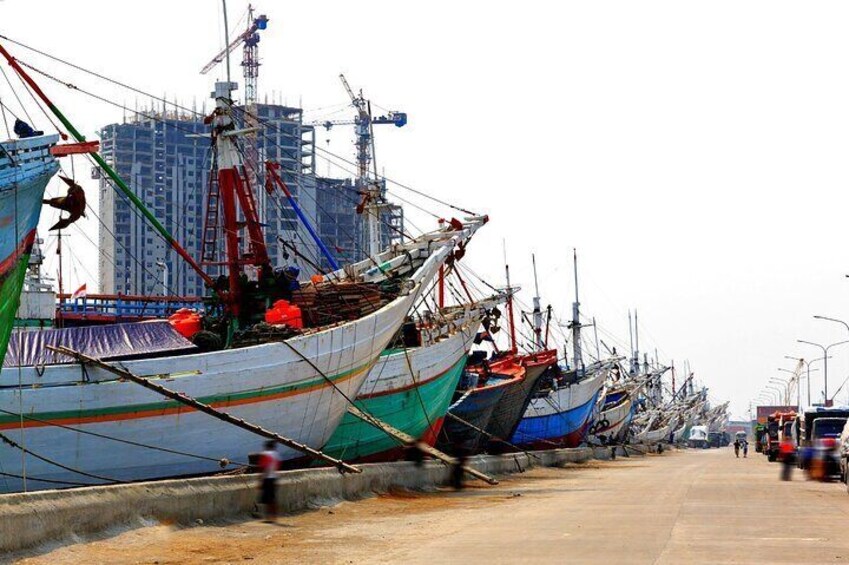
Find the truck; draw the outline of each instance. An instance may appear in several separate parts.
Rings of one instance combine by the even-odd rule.
[[[708,448],[718,448],[722,446],[722,432],[708,432]]]
[[[779,412],[775,414],[778,422],[778,436],[779,444],[789,438],[793,443],[795,448],[798,449],[798,443],[797,434],[794,433],[794,429],[798,426],[798,416],[796,411],[789,411],[785,412]]]
[[[849,420],[847,420],[847,424],[845,425],[840,437],[838,440],[838,459],[840,470],[841,479],[847,484],[847,491],[849,491]]]
[[[708,426],[692,426],[688,439],[688,445],[693,448],[700,448],[704,449],[709,447],[708,440]]]
[[[763,448],[763,453],[768,456],[768,461],[773,462],[777,459],[779,451],[779,424],[776,412],[767,417],[765,440]]]
[[[849,418],[849,407],[817,407],[804,412],[804,416],[799,418],[800,429],[798,435],[800,440],[798,448],[801,456],[797,458],[798,464],[803,469],[807,468],[813,458],[816,447],[822,448],[823,444],[836,444]]]

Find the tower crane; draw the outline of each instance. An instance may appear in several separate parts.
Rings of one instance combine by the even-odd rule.
[[[324,127],[328,130],[337,125],[354,125],[357,167],[356,189],[363,197],[363,201],[358,207],[358,213],[365,214],[368,248],[369,253],[373,256],[379,253],[381,244],[380,229],[380,210],[386,206],[381,183],[377,182],[376,171],[372,180],[369,175],[369,166],[373,162],[374,148],[373,126],[389,124],[401,127],[407,124],[407,114],[403,112],[391,111],[382,116],[372,117],[370,101],[365,99],[361,90],[355,94],[343,73],[339,77],[357,113],[356,118],[343,120],[316,121],[308,125]]]
[[[247,106],[255,104],[258,72],[260,63],[258,57],[258,44],[260,40],[259,31],[266,29],[269,19],[264,14],[254,18],[254,8],[249,4],[248,11],[248,25],[245,31],[238,36],[201,69],[201,74],[205,74],[221,62],[240,45],[243,45],[243,74],[245,82],[245,102]]]

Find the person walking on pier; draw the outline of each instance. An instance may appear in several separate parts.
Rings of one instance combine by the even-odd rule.
[[[265,450],[260,453],[258,464],[262,476],[260,487],[260,502],[263,506],[265,521],[269,523],[276,521],[277,515],[276,487],[277,477],[277,472],[280,467],[280,458],[276,450],[276,442],[272,440],[267,440],[264,445]]]
[[[781,442],[779,448],[779,455],[782,465],[782,469],[781,480],[786,481],[790,481],[792,478],[792,470],[795,463],[795,449],[792,441],[789,437],[785,437]]]

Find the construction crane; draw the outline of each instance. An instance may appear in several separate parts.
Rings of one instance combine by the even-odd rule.
[[[379,253],[381,244],[380,229],[380,210],[387,205],[384,198],[381,184],[369,177],[369,166],[373,162],[374,148],[373,125],[391,124],[401,128],[407,124],[407,114],[403,112],[391,111],[384,116],[372,117],[370,101],[365,99],[361,90],[355,94],[344,75],[340,73],[339,77],[357,113],[354,119],[312,122],[308,125],[324,127],[328,130],[337,125],[355,125],[355,142],[357,158],[357,175],[355,186],[358,192],[364,197],[357,211],[365,214],[368,248],[369,253],[373,256]],[[378,176],[375,170],[374,179]]]
[[[201,74],[205,74],[221,62],[240,45],[243,45],[243,74],[245,81],[245,101],[246,105],[256,101],[256,93],[258,72],[260,63],[258,57],[258,44],[260,40],[259,31],[267,29],[268,19],[264,14],[254,18],[254,8],[249,4],[248,9],[248,25],[245,31],[238,36],[209,62],[201,70]]]
[[[357,112],[355,119],[322,121],[310,124],[311,125],[324,127],[328,130],[337,125],[355,125],[358,172],[358,181],[364,185],[368,182],[368,169],[371,162],[374,149],[372,125],[391,124],[402,128],[407,122],[407,114],[403,112],[391,111],[386,115],[373,118],[371,114],[370,102],[364,98],[361,89],[358,94],[354,93],[344,75],[340,74],[339,78],[351,100],[353,106]]]

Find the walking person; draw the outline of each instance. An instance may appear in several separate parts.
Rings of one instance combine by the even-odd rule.
[[[785,437],[781,442],[779,448],[779,455],[782,465],[782,469],[781,480],[786,481],[790,481],[792,478],[792,470],[795,463],[795,449],[792,441],[789,437]]]
[[[748,441],[749,440],[745,439],[742,441],[743,453],[743,457],[747,459],[748,447]]]
[[[740,443],[739,439],[735,439],[734,446],[735,457],[739,458],[740,447]]]
[[[272,440],[267,440],[264,445],[264,449],[260,454],[258,464],[261,473],[260,494],[260,503],[263,507],[265,522],[272,523],[276,521],[277,515],[276,487],[277,477],[277,472],[280,467],[280,458],[276,450],[276,442]]]

